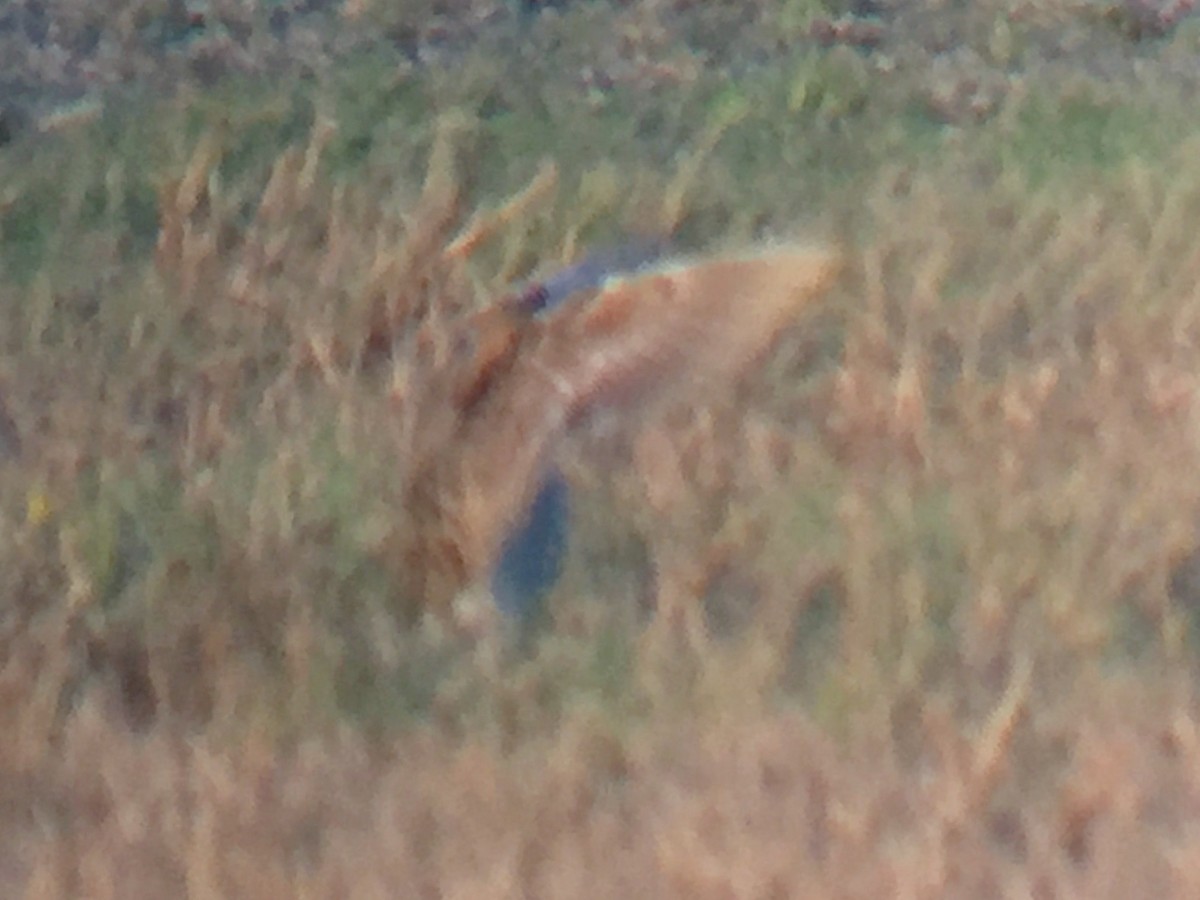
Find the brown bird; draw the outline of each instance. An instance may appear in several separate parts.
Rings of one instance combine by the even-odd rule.
[[[453,412],[437,430],[437,444],[410,484],[408,510],[417,524],[404,567],[425,609],[444,610],[465,587],[489,581],[503,613],[528,620],[558,569],[551,559],[565,544],[566,486],[552,464],[556,445],[574,426],[599,409],[643,411],[665,400],[699,400],[724,390],[772,345],[777,336],[833,285],[841,267],[839,253],[824,247],[786,245],[709,258],[668,260],[648,268],[643,257],[633,271],[612,273],[614,263],[600,256],[508,297],[470,318],[453,338],[449,364],[439,376],[453,397]]]

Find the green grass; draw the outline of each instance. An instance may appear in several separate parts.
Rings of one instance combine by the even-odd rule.
[[[1072,179],[1096,170],[1110,170],[1132,161],[1164,164],[1170,157],[1174,148],[1197,132],[1185,119],[1175,119],[1171,103],[1159,104],[1153,96],[1111,96],[1102,91],[1085,89],[1063,93],[1042,88],[1036,90],[1017,104],[1012,116],[998,128],[996,154],[1002,166],[1024,172],[1034,186]]]

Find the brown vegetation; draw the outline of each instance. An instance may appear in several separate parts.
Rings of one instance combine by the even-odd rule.
[[[1200,284],[1198,147],[1184,141],[1163,159],[1153,134],[1120,128],[1130,107],[1076,94],[1041,119],[1037,102],[998,98],[980,149],[963,130],[829,190],[814,213],[834,256],[795,247],[796,134],[837,157],[867,96],[841,94],[840,71],[788,74],[787,114],[755,120],[735,98],[713,114],[673,176],[641,163],[512,163],[493,192],[472,182],[503,155],[460,110],[385,147],[350,178],[329,164],[349,127],[316,113],[259,172],[234,135],[276,114],[263,107],[173,129],[154,166],[152,238],[106,225],[104,203],[138,210],[132,163],[102,160],[97,187],[64,166],[51,214],[36,204],[38,155],[58,145],[12,143],[29,165],[0,190],[6,270],[0,283],[0,895],[18,897],[671,896],[686,897],[1194,897],[1200,890],[1200,706],[1196,694]],[[496,501],[472,480],[491,455],[532,466],[550,446],[577,497],[568,563],[544,628],[516,653],[449,633],[429,609],[447,601],[430,552],[453,494]],[[640,272],[541,319],[503,302],[512,285],[582,256],[595,221],[618,233],[651,223],[697,248],[688,267]],[[796,270],[826,293],[797,319]],[[525,429],[516,407],[551,425],[501,441],[493,424]],[[768,256],[738,255],[771,226],[784,233]],[[625,389],[657,390],[655,375],[676,389],[632,405]],[[1146,142],[1106,168],[1116,138]],[[751,127],[784,152],[759,160]],[[492,535],[467,569],[487,568]],[[513,202],[494,200],[533,176]]]
[[[1194,597],[1170,595],[1172,569],[1190,552],[1200,496],[1181,475],[1195,466],[1195,260],[1182,243],[1198,191],[1149,189],[1136,171],[1106,200],[1019,205],[1000,185],[981,203],[938,189],[939,180],[882,181],[870,199],[878,238],[854,253],[841,297],[845,347],[834,360],[813,357],[802,338],[766,364],[766,373],[806,370],[791,392],[748,385],[737,408],[692,405],[641,420],[625,473],[600,436],[575,441],[575,466],[615,477],[611,489],[644,524],[661,587],[694,607],[720,568],[743,572],[739,628],[691,631],[691,642],[646,642],[624,677],[642,712],[630,717],[560,683],[588,638],[564,605],[562,637],[549,637],[539,656],[503,670],[456,649],[458,691],[490,693],[483,710],[441,694],[429,723],[372,738],[332,719],[319,700],[320,670],[345,665],[331,641],[359,641],[345,621],[325,616],[274,559],[313,552],[256,487],[236,551],[217,551],[217,569],[191,574],[172,561],[146,584],[145,592],[173,583],[201,606],[165,607],[142,636],[99,612],[102,586],[80,555],[81,526],[48,513],[10,524],[9,572],[26,572],[21,625],[8,628],[2,686],[4,854],[0,870],[26,896],[627,895],[632,889],[666,896],[1188,896],[1195,878],[1197,707],[1183,661]],[[283,450],[263,471],[288,472],[299,409],[325,409],[346,435],[387,434],[382,485],[402,498],[404,463],[430,432],[412,406],[457,368],[426,368],[430,357],[372,350],[371,329],[386,321],[392,346],[415,328],[435,347],[449,317],[479,304],[465,270],[429,248],[450,243],[449,194],[435,205],[433,174],[397,250],[363,237],[362,222],[380,220],[351,196],[321,195],[305,157],[319,145],[281,158],[247,231],[222,238],[221,199],[202,175],[210,150],[165,189],[157,268],[193,329],[210,330],[187,382],[159,379],[176,409],[136,445],[163,443],[182,479],[185,505],[228,517],[208,469],[248,425],[284,430]],[[276,675],[247,655],[245,628],[270,629],[284,667]],[[822,647],[806,634],[818,595],[833,596],[836,644]],[[786,522],[797,504],[816,503],[828,517],[802,549]],[[42,476],[56,510],[66,509],[69,471],[50,452]],[[354,282],[354,303],[318,303],[321,292]],[[415,526],[401,501],[381,534]],[[230,595],[227,566],[257,573]],[[279,291],[280,278],[298,278],[318,290]],[[48,551],[63,561],[53,576],[40,563]],[[571,590],[587,594],[586,574],[575,571]],[[778,692],[798,684],[802,709]],[[243,419],[252,382],[258,411]]]

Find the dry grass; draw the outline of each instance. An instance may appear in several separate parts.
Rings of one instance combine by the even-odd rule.
[[[1177,180],[1168,191],[1134,164],[1102,195],[1074,201],[998,181],[973,194],[946,188],[976,177],[954,165],[914,179],[884,175],[865,196],[874,237],[850,253],[850,269],[821,327],[842,333],[834,355],[799,334],[732,398],[634,418],[615,432],[601,420],[572,443],[569,468],[586,498],[580,531],[637,528],[647,544],[660,607],[698,611],[706,593],[737,614],[687,613],[686,642],[662,627],[612,640],[587,571],[574,570],[560,596],[559,625],[531,659],[501,668],[406,622],[420,604],[386,550],[419,524],[403,501],[407,471],[459,426],[440,346],[482,301],[474,271],[437,250],[456,243],[452,167],[439,149],[413,213],[393,223],[353,191],[332,191],[313,175],[321,129],[277,163],[244,231],[223,237],[233,204],[214,191],[212,145],[201,143],[177,179],[164,186],[153,295],[169,300],[153,320],[129,319],[122,401],[159,412],[153,423],[111,430],[113,381],[89,398],[28,387],[15,371],[7,396],[49,511],[28,512],[11,478],[6,569],[18,603],[8,611],[3,675],[5,880],[32,895],[360,896],[406,889],[471,896],[653,894],[688,896],[1069,895],[1188,894],[1194,882],[1196,706],[1191,680],[1193,596],[1172,594],[1172,572],[1192,551],[1200,497],[1185,474],[1196,465],[1197,252],[1187,242],[1200,185]],[[417,725],[364,732],[344,720],[347,688],[404,701],[370,680],[432,681]],[[123,547],[124,518],[156,515],[172,538],[142,531],[140,548]],[[338,582],[344,566],[376,566],[376,582]],[[609,494],[627,524],[588,519]],[[340,500],[328,493],[340,470],[359,490]],[[606,640],[619,650],[615,671],[595,655]]]
[[[253,734],[238,744],[161,726],[145,736],[132,735],[98,702],[83,703],[56,744],[55,759],[26,772],[6,766],[3,788],[5,832],[0,871],[7,886],[24,885],[26,897],[289,896],[627,896],[632,893],[671,897],[854,896],[1189,896],[1196,886],[1197,734],[1193,689],[1177,676],[1085,677],[1065,692],[1046,692],[1019,674],[985,711],[964,718],[941,691],[925,697],[921,707],[864,714],[837,739],[804,714],[743,709],[710,721],[671,718],[649,733],[625,736],[600,717],[582,711],[566,718],[552,737],[526,741],[508,755],[486,740],[454,741],[433,733],[372,742],[348,730],[305,740],[282,752],[269,737]]]
[[[133,159],[153,170],[149,194],[127,160],[53,171],[63,190],[45,212],[34,149],[0,192],[5,258],[0,298],[0,894],[31,897],[246,896],[1195,896],[1200,878],[1195,572],[1200,348],[1200,181],[1194,141],[1161,156],[1156,138],[1116,127],[1156,111],[1077,94],[1049,135],[1034,92],[1001,102],[994,121],[881,165],[848,153],[856,178],[826,187],[807,217],[843,255],[838,283],[796,323],[790,293],[761,322],[729,315],[730,252],[771,226],[792,247],[815,165],[870,136],[901,141],[872,115],[800,101],[776,119],[728,96],[690,133],[681,157],[582,158],[582,150],[507,156],[479,119],[461,110],[401,128],[351,168],[349,109],[304,120],[263,105],[202,127],[188,119]],[[575,389],[546,441],[576,493],[569,560],[543,632],[508,657],[449,632],[437,614],[450,594],[428,549],[445,497],[486,465],[512,402],[533,403],[538,392],[502,386],[525,366],[566,372]],[[692,245],[695,268],[617,282],[603,303],[531,326],[498,299],[524,278],[578,257],[596,236],[650,223]],[[696,349],[744,337],[751,365],[693,374],[700,353],[651,360],[624,332],[648,333],[670,318]],[[599,401],[662,368],[686,388],[642,407]],[[257,157],[238,136],[282,119],[290,136]],[[686,275],[707,314],[661,302]],[[153,228],[119,228],[111,206],[133,221],[152,208]],[[581,343],[604,352],[603,368],[573,355]]]

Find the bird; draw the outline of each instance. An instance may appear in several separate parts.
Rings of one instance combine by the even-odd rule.
[[[545,596],[558,578],[569,530],[570,490],[554,458],[559,444],[597,411],[650,415],[666,401],[701,401],[731,385],[815,299],[828,292],[843,267],[839,251],[819,244],[766,245],[744,251],[697,257],[668,255],[661,242],[645,241],[589,255],[575,265],[509,293],[460,324],[447,367],[432,380],[449,386],[454,421],[439,434],[440,444],[414,472],[406,504],[415,525],[404,563],[424,607],[436,610],[453,609],[454,598],[473,585],[487,584],[500,617],[520,629],[538,621]]]
[[[546,596],[558,580],[566,551],[570,512],[570,491],[567,481],[557,467],[550,466],[523,518],[509,529],[490,579],[491,594],[497,608],[506,620],[515,622],[520,629],[527,629],[540,618]],[[641,239],[590,253],[581,261],[540,280],[536,280],[517,293],[517,301],[529,315],[545,316],[581,292],[599,289],[608,278],[618,273],[627,275],[643,269],[662,256],[666,243],[655,239]]]

